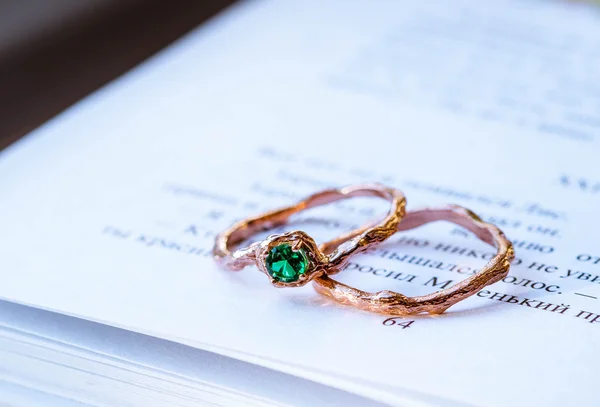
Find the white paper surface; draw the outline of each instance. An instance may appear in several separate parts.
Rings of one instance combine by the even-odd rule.
[[[0,297],[182,342],[322,381],[396,403],[408,394],[440,397],[453,404],[483,406],[598,405],[595,372],[597,362],[600,269],[597,214],[600,171],[597,164],[600,93],[595,77],[600,67],[600,20],[594,8],[550,2],[430,2],[264,2],[236,7],[129,74],[84,100],[5,152],[0,158],[0,237]],[[236,219],[287,204],[322,187],[367,181],[381,181],[405,190],[410,208],[451,202],[467,206],[502,227],[516,243],[518,259],[507,280],[454,307],[444,316],[407,318],[411,326],[383,325],[385,318],[335,305],[307,288],[275,290],[254,267],[232,274],[216,268],[210,255],[214,234]],[[444,223],[393,237],[378,253],[358,257],[340,278],[372,290],[386,288],[413,295],[434,291],[433,282],[457,281],[483,264],[491,249]],[[321,241],[385,211],[385,204],[359,199],[306,214],[301,227]]]
[[[199,405],[256,407],[275,406],[311,407],[317,405],[336,407],[352,405],[382,407],[382,404],[338,390],[276,371],[168,341],[84,320],[0,300],[0,402],[9,402],[11,395],[17,396],[21,392],[2,386],[3,381],[52,394],[59,394],[71,400],[93,405],[162,407],[166,405],[195,406]]]

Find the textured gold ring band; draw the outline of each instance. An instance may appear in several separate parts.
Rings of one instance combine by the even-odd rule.
[[[294,205],[240,221],[221,233],[216,237],[213,253],[217,263],[230,270],[240,270],[249,265],[256,264],[260,270],[269,276],[272,284],[278,287],[294,287],[303,285],[312,279],[330,271],[337,272],[348,262],[350,256],[365,250],[370,246],[383,241],[394,234],[405,213],[406,199],[401,191],[378,184],[350,186],[338,189],[328,189],[312,195]],[[349,234],[342,244],[338,244],[326,254],[321,251],[313,239],[303,231],[292,231],[280,235],[276,234],[270,235],[264,240],[236,250],[231,249],[256,233],[274,228],[285,224],[293,214],[314,207],[340,200],[361,196],[370,196],[383,198],[391,202],[391,209],[383,221],[372,227],[362,228]]]
[[[500,280],[507,275],[514,253],[513,245],[499,228],[483,221],[470,210],[456,205],[449,205],[441,208],[417,210],[408,212],[398,227],[398,231],[413,229],[434,221],[449,221],[465,228],[472,232],[482,241],[496,247],[497,253],[479,272],[460,282],[448,288],[424,296],[408,297],[402,294],[386,290],[374,293],[365,292],[336,281],[325,274],[314,279],[313,285],[318,292],[331,298],[338,302],[368,311],[392,315],[407,315],[423,313],[438,314],[442,313],[451,306],[468,297],[475,294],[484,287]],[[335,250],[339,245],[352,238],[358,231],[349,233],[334,240],[323,244],[320,248],[323,253],[328,253]]]

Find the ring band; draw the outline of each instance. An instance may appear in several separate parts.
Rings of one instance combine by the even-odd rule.
[[[365,292],[334,280],[325,274],[315,278],[313,284],[317,292],[332,298],[338,302],[368,311],[392,315],[408,315],[426,312],[432,314],[440,314],[456,303],[476,293],[484,287],[502,279],[508,274],[510,263],[514,257],[514,251],[512,243],[507,239],[502,231],[494,225],[482,221],[478,216],[468,209],[455,205],[450,205],[441,208],[410,211],[398,225],[397,231],[409,230],[431,222],[443,220],[451,222],[463,227],[474,233],[480,240],[497,248],[497,254],[476,274],[448,288],[424,296],[408,297],[402,294],[386,290],[375,293]],[[353,238],[355,231],[323,244],[319,247],[323,253],[328,253],[349,239]]]
[[[402,191],[377,184],[350,186],[338,189],[328,189],[312,195],[294,205],[240,221],[221,233],[216,238],[213,253],[217,262],[225,268],[236,271],[255,263],[261,271],[270,276],[272,284],[278,287],[293,287],[302,286],[312,279],[330,271],[337,272],[347,263],[351,255],[364,251],[370,246],[383,241],[395,233],[405,213],[406,200]],[[236,250],[232,254],[231,249],[254,234],[280,226],[286,223],[293,214],[314,207],[340,200],[360,196],[371,196],[383,198],[391,202],[391,209],[383,221],[373,227],[363,228],[350,233],[344,243],[336,245],[329,254],[324,254],[309,235],[301,231],[293,231],[278,235],[270,235],[264,240]]]

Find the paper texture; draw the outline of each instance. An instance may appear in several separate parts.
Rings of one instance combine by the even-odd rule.
[[[546,2],[426,2],[262,2],[241,4],[48,123],[0,156],[1,298],[174,340],[320,381],[391,403],[406,403],[407,397],[424,403],[477,406],[596,406],[600,398],[595,390],[600,306],[600,250],[598,246],[600,173],[597,163],[600,93],[595,75],[599,71],[600,23],[597,12],[588,7]],[[515,243],[517,256],[508,278],[436,317],[422,316],[384,324],[386,318],[340,306],[318,296],[309,286],[298,289],[274,289],[254,267],[235,274],[216,268],[210,254],[215,233],[242,217],[287,204],[322,187],[378,181],[401,188],[408,196],[408,208],[454,203],[466,206],[499,225]],[[483,265],[492,249],[451,225],[441,223],[394,236],[376,252],[356,257],[339,279],[370,290],[389,289],[412,295],[427,293],[465,277]],[[347,201],[305,214],[291,228],[303,229],[320,241],[385,213],[386,203],[368,199]]]
[[[8,402],[11,394],[20,395],[3,383],[8,372],[8,382],[52,394],[58,394],[86,405],[129,405],[151,407],[170,405],[189,407],[208,405],[253,407],[278,406],[308,407],[319,405],[342,407],[353,405],[380,407],[385,405],[352,394],[290,375],[176,343],[100,324],[25,306],[0,301],[0,358],[2,365],[0,372],[0,388],[3,402]],[[64,405],[47,401],[45,405]],[[276,386],[265,386],[265,383],[276,383]]]

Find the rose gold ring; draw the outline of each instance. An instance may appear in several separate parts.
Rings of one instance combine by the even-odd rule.
[[[409,211],[398,226],[397,230],[402,231],[416,228],[430,222],[443,220],[451,222],[463,227],[474,233],[482,241],[496,247],[497,253],[478,273],[448,288],[424,296],[408,297],[402,294],[386,290],[375,293],[365,292],[334,280],[327,275],[322,275],[315,278],[313,284],[317,292],[332,298],[338,302],[368,311],[393,315],[406,315],[423,313],[440,314],[456,303],[476,293],[484,287],[503,279],[509,271],[510,263],[514,257],[513,245],[499,228],[483,221],[475,214],[466,208],[454,205],[450,205],[440,208]],[[361,231],[359,230],[347,234],[320,246],[321,251],[326,254],[335,249]]]
[[[216,237],[213,253],[217,262],[228,269],[236,271],[255,263],[261,271],[269,276],[272,284],[277,287],[293,287],[302,286],[312,279],[330,271],[339,271],[348,261],[350,256],[366,250],[369,246],[383,241],[395,233],[398,225],[405,213],[406,199],[401,191],[376,184],[350,186],[339,189],[328,189],[312,195],[294,205],[240,221],[221,233]],[[259,232],[271,229],[285,224],[293,214],[314,207],[340,200],[360,196],[371,196],[383,198],[390,201],[392,205],[388,214],[382,222],[372,227],[364,227],[351,233],[343,243],[338,245],[327,254],[323,253],[312,238],[303,231],[292,231],[280,235],[276,234],[270,235],[264,240],[236,250],[232,253],[231,248],[238,245],[247,238]]]

